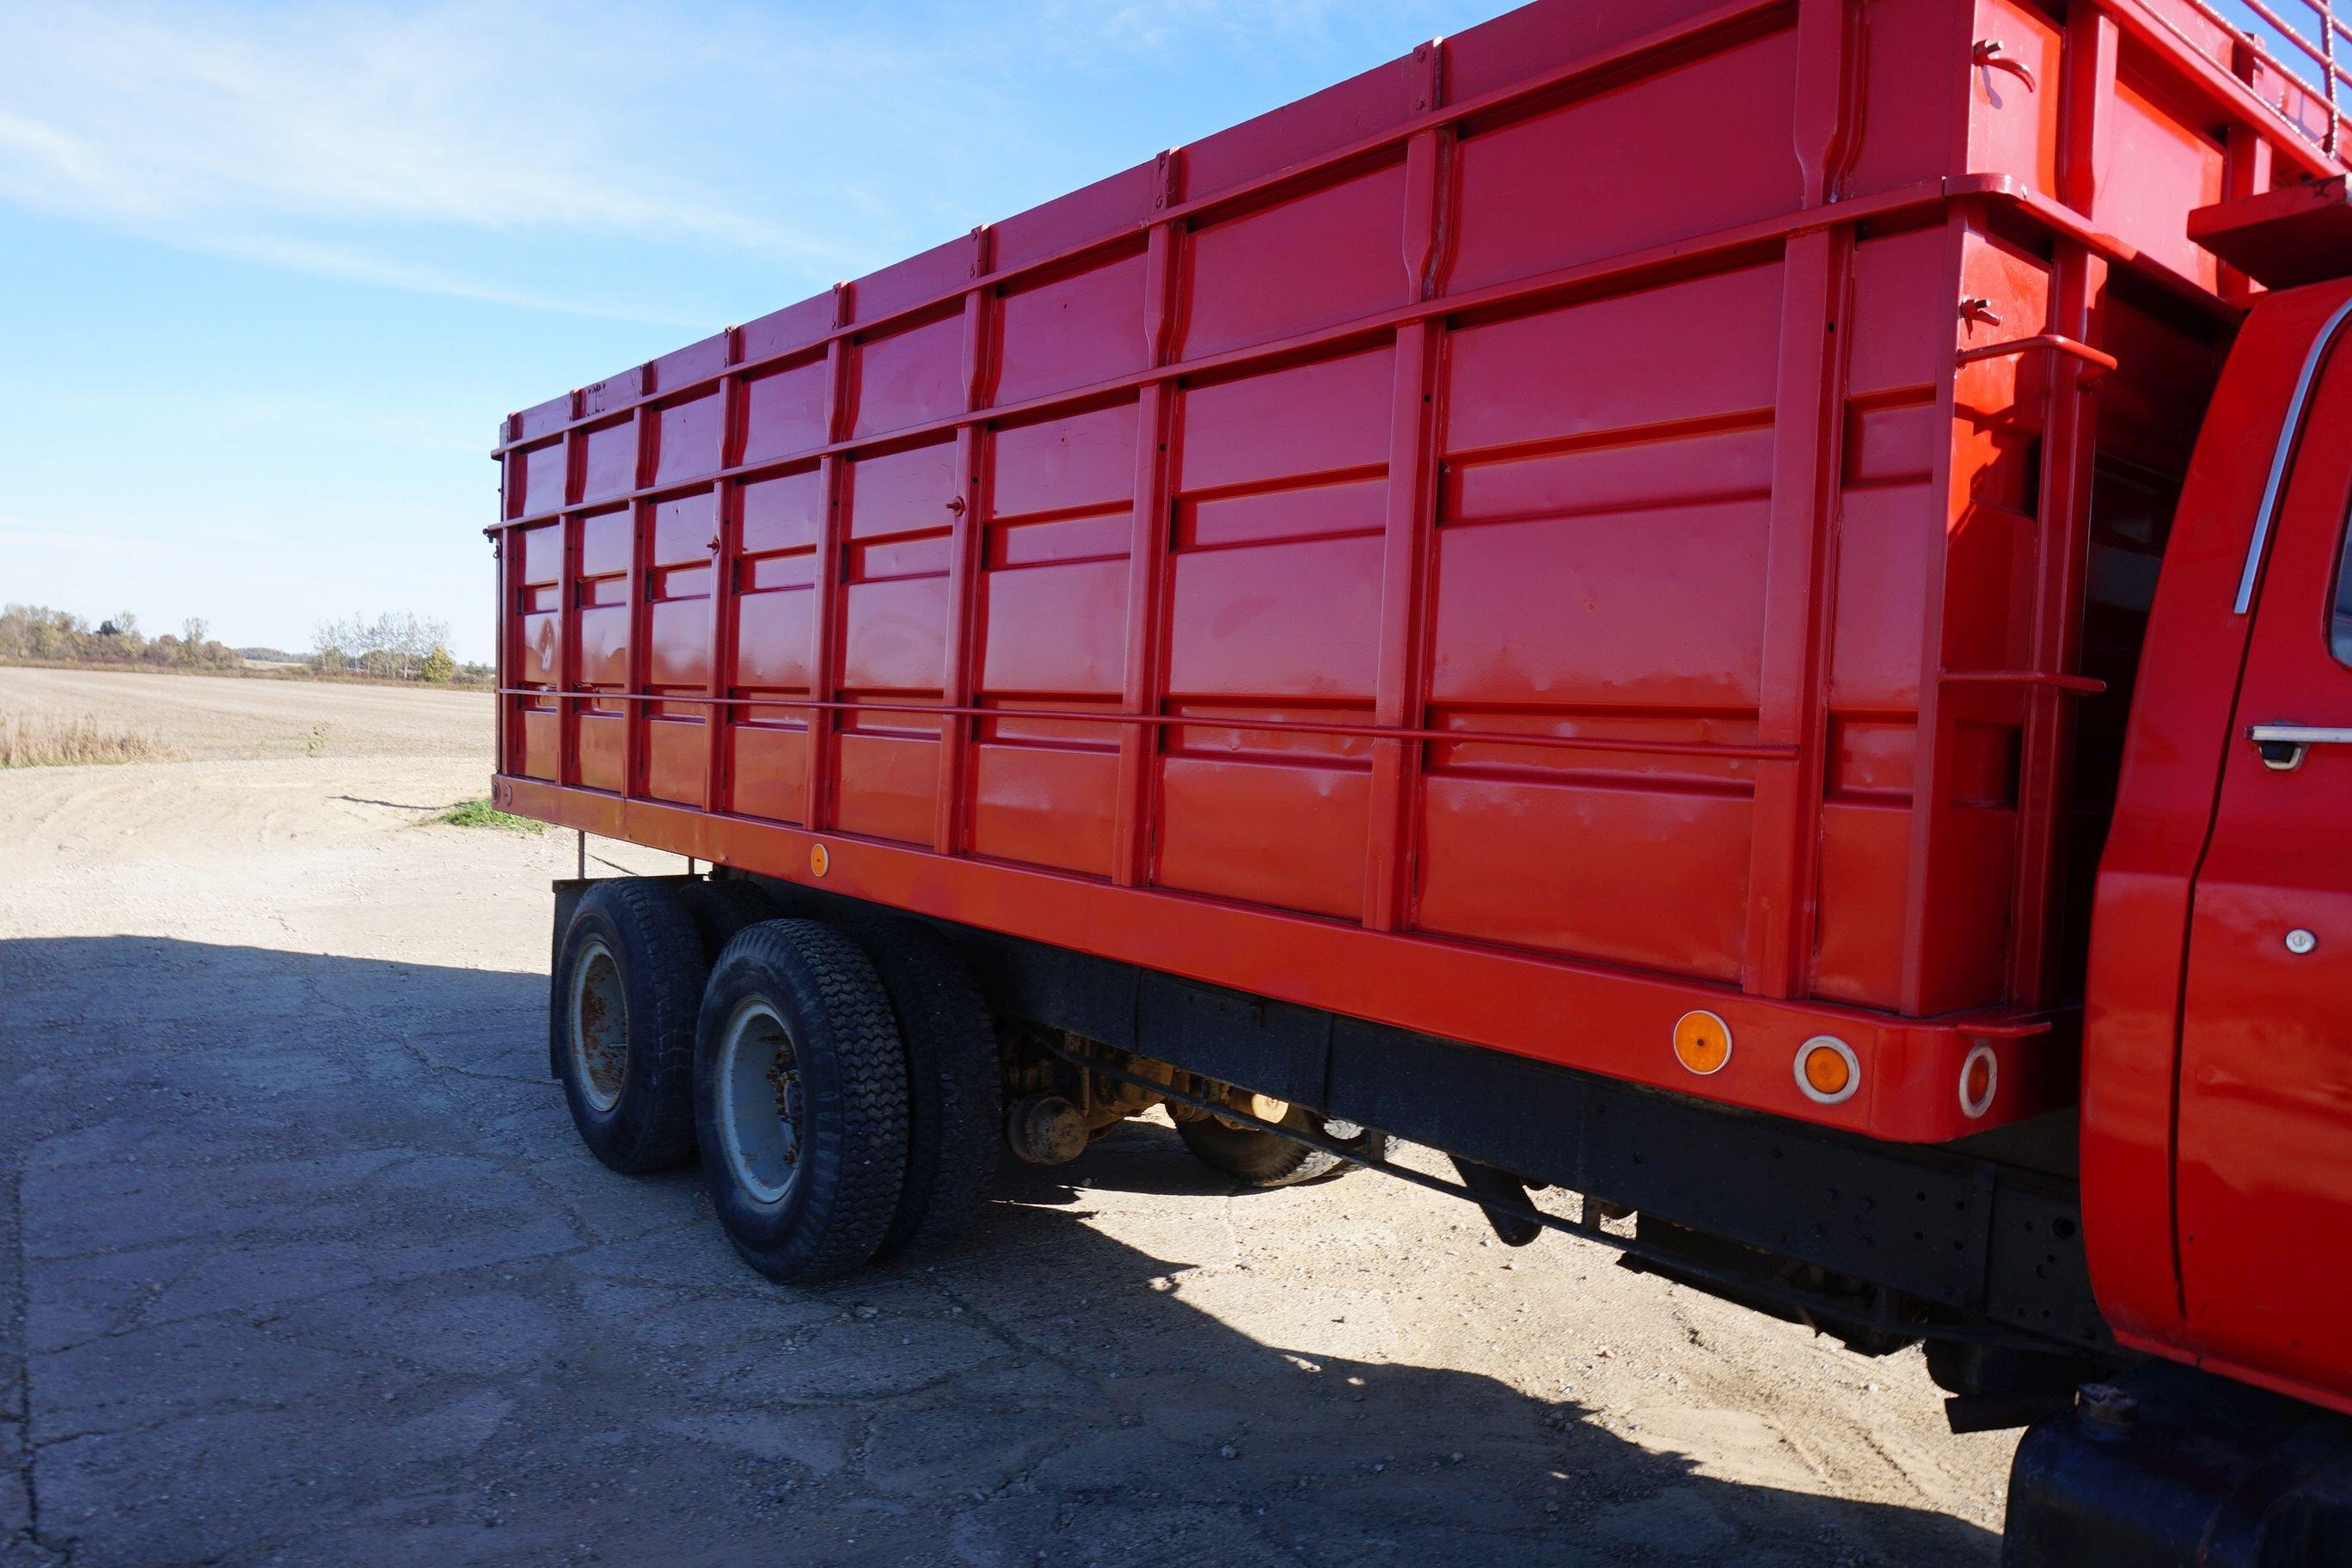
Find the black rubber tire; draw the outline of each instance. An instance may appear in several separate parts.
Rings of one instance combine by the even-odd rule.
[[[566,930],[551,991],[557,1037],[557,1072],[581,1140],[602,1163],[624,1174],[646,1173],[679,1165],[694,1154],[692,1075],[695,1029],[708,962],[692,923],[669,888],[646,879],[615,878],[597,881],[584,892]],[[608,1107],[596,1103],[607,1090],[591,1088],[581,1051],[574,1048],[572,1002],[575,973],[582,961],[602,951],[617,973],[625,1056],[618,1069],[617,1099]]]
[[[777,918],[782,912],[772,899],[753,882],[734,879],[692,879],[678,886],[678,896],[703,944],[708,963],[713,964],[729,942],[746,926]]]
[[[1234,1129],[1211,1117],[1177,1121],[1177,1131],[1189,1150],[1207,1165],[1246,1184],[1263,1188],[1291,1186],[1357,1167],[1339,1155],[1256,1128]],[[1391,1142],[1386,1134],[1367,1130],[1349,1142],[1373,1158],[1386,1158]],[[1324,1119],[1302,1108],[1293,1107],[1283,1124],[1323,1137]]]
[[[904,1180],[909,1123],[904,1049],[882,982],[858,945],[836,929],[806,920],[778,920],[748,926],[726,946],[705,989],[695,1038],[695,1120],[706,1183],[730,1240],[751,1266],[781,1281],[805,1283],[845,1274],[870,1260],[891,1228]],[[805,1095],[802,1147],[793,1180],[778,1201],[765,1204],[735,1178],[719,1126],[719,1064],[725,1032],[739,1005],[755,998],[767,1004],[790,1035]]]
[[[1000,1048],[992,1016],[966,962],[937,932],[915,921],[883,918],[856,921],[850,929],[873,963],[889,997],[905,1048],[911,1122],[907,1171],[897,1213],[877,1256],[933,1251],[953,1243],[977,1213],[997,1172],[1003,1143]]]

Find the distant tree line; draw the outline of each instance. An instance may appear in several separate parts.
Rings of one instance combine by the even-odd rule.
[[[0,609],[0,660],[236,671],[249,660],[300,664],[318,676],[361,677],[433,684],[487,684],[493,673],[488,664],[458,662],[449,649],[447,623],[402,612],[320,623],[307,657],[268,648],[235,649],[211,638],[205,619],[190,616],[177,633],[146,637],[133,613],[120,612],[93,626],[78,615],[44,606],[10,604]]]
[[[385,612],[371,619],[356,615],[348,618],[320,622],[314,630],[309,664],[318,673],[328,676],[358,674],[383,679],[440,684],[487,681],[492,673],[488,664],[459,664],[448,648],[448,623],[403,612]]]
[[[199,616],[186,619],[177,635],[167,632],[151,638],[143,633],[134,614],[125,611],[105,618],[93,628],[83,616],[43,606],[10,604],[0,609],[0,658],[128,666],[180,667],[214,669],[236,668],[241,662],[238,653],[209,637],[206,622]]]

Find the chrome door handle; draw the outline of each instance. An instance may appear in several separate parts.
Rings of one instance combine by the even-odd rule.
[[[2292,772],[2301,767],[2311,745],[2352,745],[2352,728],[2311,726],[2281,722],[2251,725],[2246,732],[2249,740],[2254,744],[2265,767],[2277,772]]]

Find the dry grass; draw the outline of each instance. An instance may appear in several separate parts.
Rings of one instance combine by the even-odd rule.
[[[243,679],[272,683],[289,682],[332,687],[377,687],[421,690],[488,692],[495,684],[493,677],[468,677],[461,673],[446,681],[431,682],[347,671],[323,672],[304,665],[244,660],[230,665],[212,666],[128,660],[100,661],[0,656],[0,668],[11,668],[96,673],[201,677],[231,679]]]
[[[0,769],[28,767],[138,763],[167,760],[178,753],[154,734],[106,724],[89,715],[68,718],[37,711],[0,714]]]
[[[487,798],[464,803],[426,820],[426,826],[444,825],[464,827],[486,827],[534,835],[543,832],[546,823],[497,810]]]

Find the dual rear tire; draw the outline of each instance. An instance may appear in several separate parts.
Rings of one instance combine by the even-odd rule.
[[[848,1272],[875,1257],[891,1230],[905,1186],[910,1131],[906,1053],[887,997],[869,959],[845,933],[814,921],[787,919],[748,926],[725,947],[705,989],[696,1038],[694,1113],[704,1175],[723,1226],[740,1255],[762,1272],[785,1280],[816,1279]]]
[[[933,929],[899,917],[779,918],[775,903],[755,883],[617,878],[589,887],[564,934],[555,976],[554,1063],[582,1140],[606,1166],[629,1174],[674,1167],[697,1155],[724,1229],[745,1261],[775,1279],[803,1283],[845,1274],[875,1258],[950,1245],[979,1210],[1002,1152],[1001,1066],[992,1018],[967,965]],[[1311,1181],[1343,1168],[1348,1158],[1269,1131],[1202,1118],[1178,1124],[1187,1147],[1206,1163],[1249,1186],[1275,1187]],[[1286,1122],[1378,1159],[1389,1152],[1386,1135],[1330,1122],[1296,1107]]]
[[[1187,1149],[1203,1163],[1248,1187],[1271,1188],[1303,1184],[1352,1166],[1349,1157],[1267,1131],[1245,1126],[1235,1127],[1210,1116],[1178,1121],[1177,1130]],[[1283,1126],[1340,1142],[1352,1153],[1384,1161],[1391,1153],[1391,1141],[1386,1133],[1326,1119],[1304,1108],[1293,1106],[1284,1119]]]
[[[965,964],[934,932],[909,921],[879,921],[851,930],[817,920],[782,919],[754,885],[727,881],[677,884],[618,878],[591,887],[566,931],[556,972],[556,1066],[583,1142],[609,1167],[632,1173],[680,1163],[698,1150],[705,1181],[732,1245],[751,1265],[779,1279],[805,1283],[846,1273],[878,1257],[950,1243],[978,1209],[997,1160],[999,1073],[992,1022]]]
[[[601,1163],[625,1174],[675,1167],[694,1151],[692,1081],[698,1017],[708,963],[691,920],[677,898],[659,883],[634,878],[600,880],[584,894],[563,936],[553,985],[555,1065],[580,1138]]]

